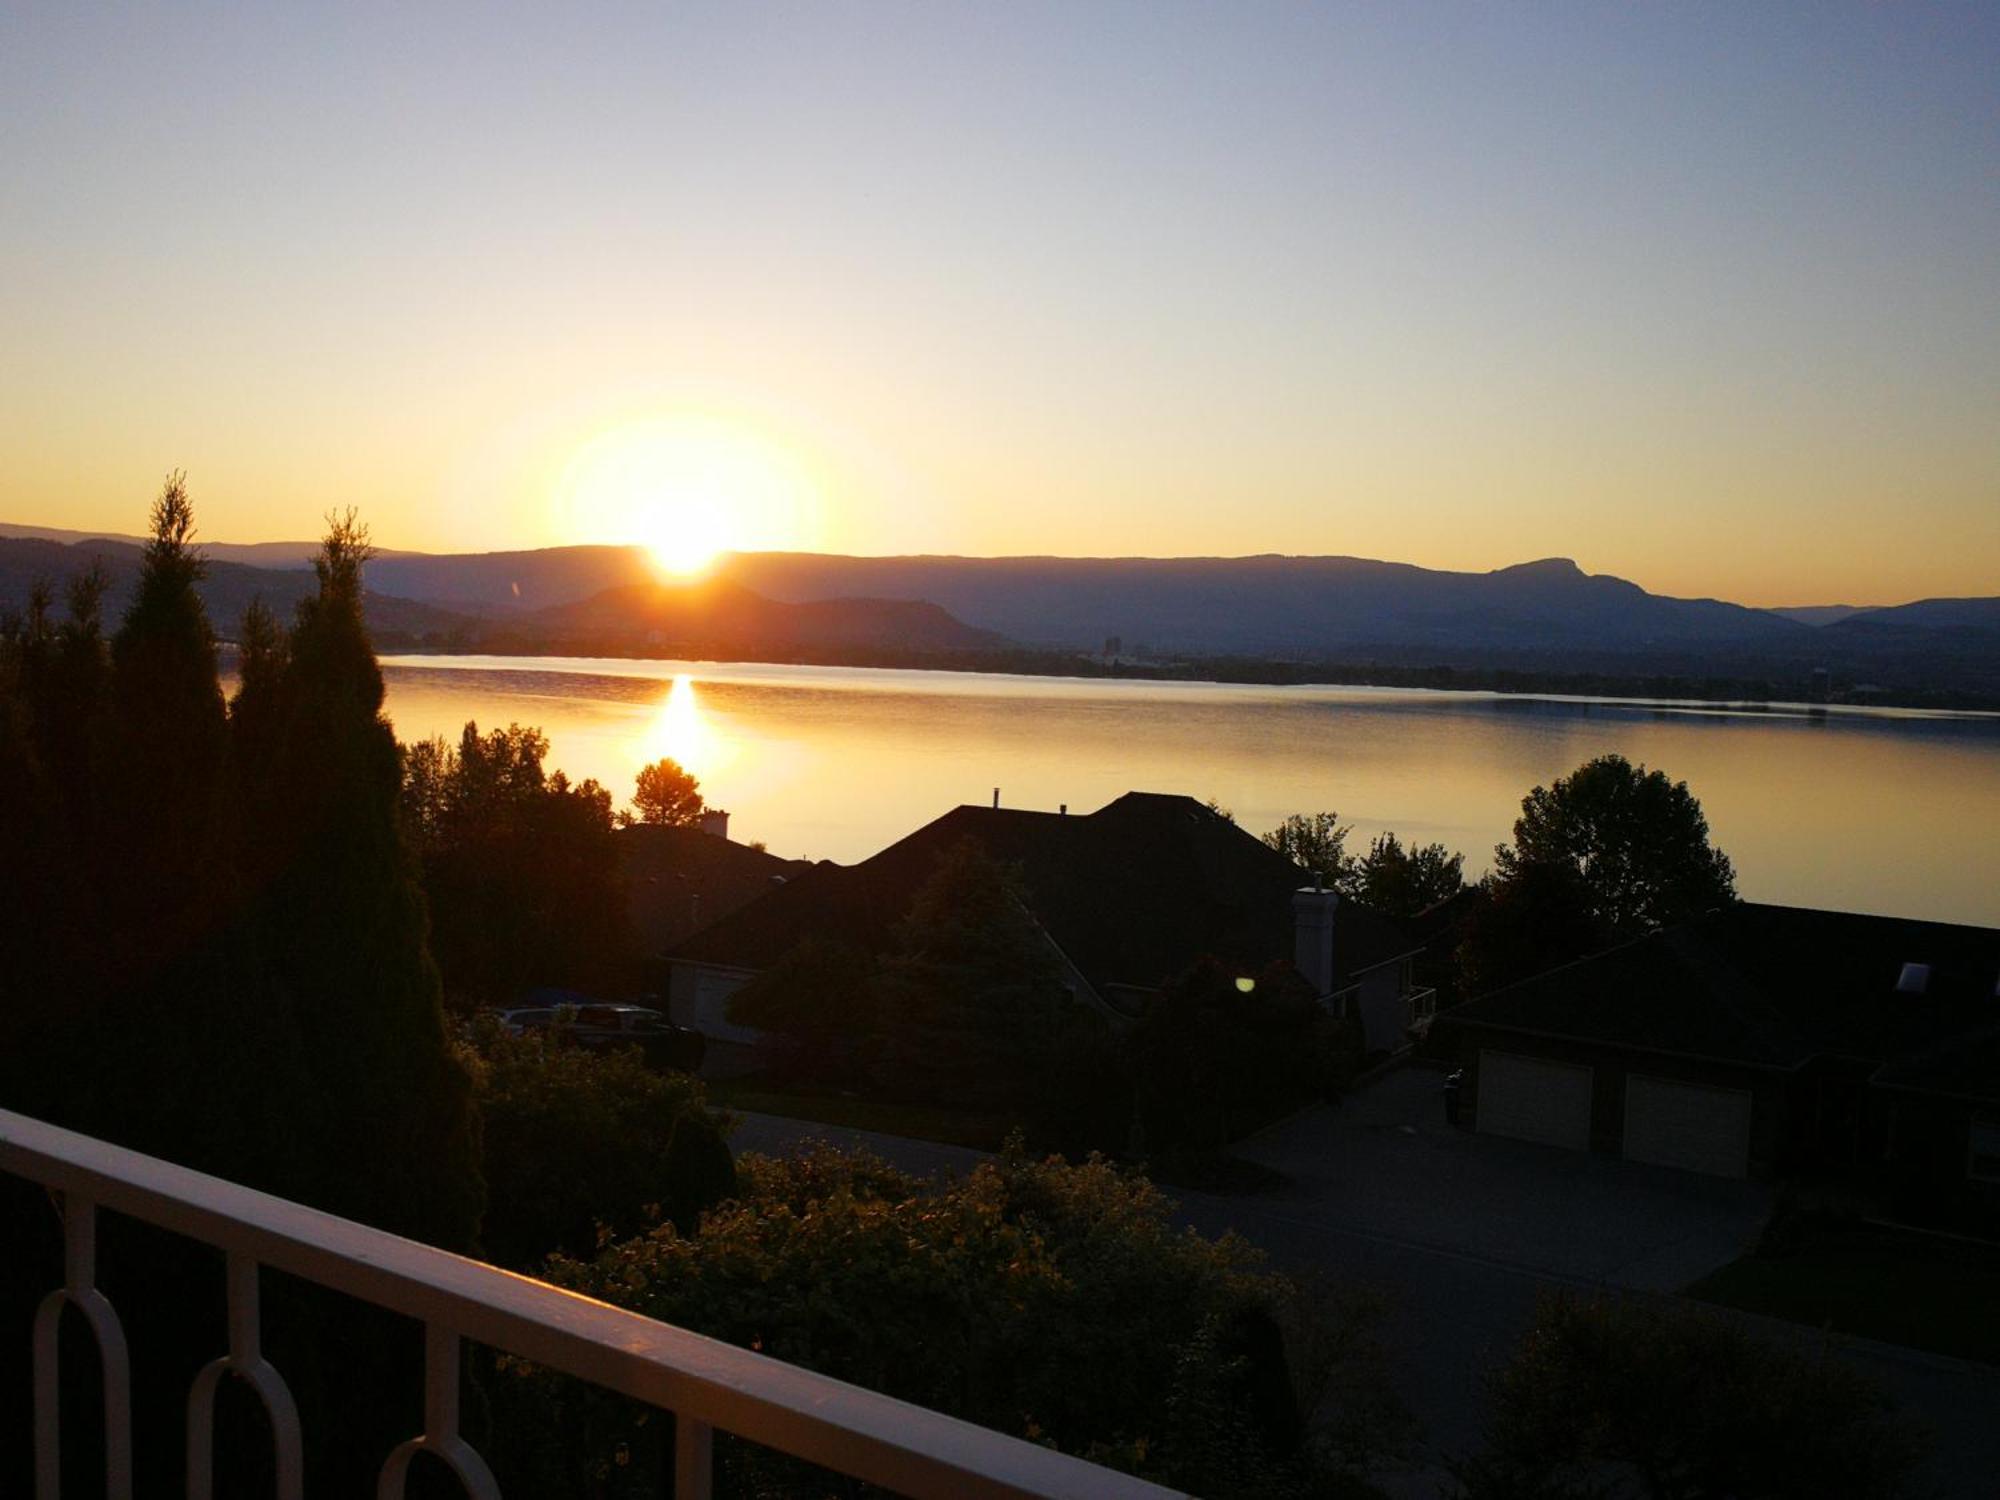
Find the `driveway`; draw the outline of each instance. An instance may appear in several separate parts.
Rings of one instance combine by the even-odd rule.
[[[1761,1186],[1460,1131],[1444,1122],[1440,1072],[1405,1066],[1387,1071],[1336,1106],[1317,1106],[1241,1144],[1235,1154],[1276,1169],[1292,1180],[1292,1188],[1258,1204],[1320,1224],[1570,1281],[1652,1291],[1674,1291],[1735,1258],[1749,1246],[1771,1210],[1770,1192]]]
[[[1762,1187],[1457,1131],[1443,1123],[1440,1073],[1408,1066],[1382,1074],[1333,1107],[1315,1107],[1244,1142],[1235,1153],[1285,1172],[1291,1185],[1276,1193],[1223,1196],[1176,1191],[1182,1220],[1211,1235],[1235,1229],[1288,1271],[1321,1271],[1381,1291],[1385,1304],[1381,1332],[1398,1392],[1427,1425],[1425,1449],[1411,1473],[1381,1477],[1393,1495],[1435,1500],[1443,1480],[1442,1457],[1475,1449],[1479,1437],[1482,1371],[1504,1358],[1530,1325],[1537,1296],[1546,1290],[1597,1286],[1668,1294],[1734,1258],[1750,1244],[1769,1209],[1769,1193]],[[1880,1380],[1936,1433],[1932,1475],[1942,1496],[1988,1497],[2000,1465],[2000,1371],[1857,1340],[1846,1356]],[[962,1172],[983,1158],[976,1151],[767,1116],[743,1115],[734,1147],[781,1154],[812,1138],[867,1148],[904,1169],[930,1176]],[[1772,1337],[1811,1339],[1796,1327],[1757,1320]]]

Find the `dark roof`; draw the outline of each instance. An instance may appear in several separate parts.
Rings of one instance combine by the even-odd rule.
[[[795,878],[813,868],[808,862],[783,860],[758,849],[695,829],[641,824],[619,830],[616,838],[627,881],[633,930],[643,954],[659,955],[695,931],[769,893],[777,880]]]
[[[968,837],[1021,870],[1029,906],[1050,936],[1093,985],[1159,986],[1205,956],[1254,968],[1293,955],[1291,895],[1307,881],[1301,869],[1203,804],[1186,797],[1134,792],[1086,816],[962,805],[854,867],[823,864],[675,946],[669,957],[755,970],[764,968],[809,936],[848,941],[879,952],[892,944],[895,927],[946,851]],[[1335,921],[1336,964],[1346,978],[1413,949],[1398,925],[1350,902],[1341,903]]]
[[[1489,1026],[1626,1047],[1786,1068],[1817,1055],[1835,1054],[1890,1064],[1934,1053],[1950,1057],[1956,1044],[2000,1019],[2000,930],[1778,906],[1737,904],[1473,1000],[1450,1011],[1441,1023]],[[1922,993],[1900,992],[1898,985],[1908,964],[1929,966]]]

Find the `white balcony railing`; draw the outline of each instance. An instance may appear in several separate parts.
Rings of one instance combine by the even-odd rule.
[[[223,1376],[236,1375],[261,1398],[274,1431],[278,1496],[296,1500],[302,1489],[300,1420],[285,1381],[260,1352],[259,1270],[266,1265],[418,1320],[426,1327],[426,1390],[422,1432],[385,1456],[377,1500],[401,1500],[405,1470],[419,1451],[442,1458],[475,1500],[500,1494],[488,1466],[458,1431],[460,1344],[469,1339],[675,1414],[674,1494],[678,1500],[709,1500],[713,1432],[720,1430],[918,1499],[1032,1497],[1044,1500],[1165,1500],[1171,1492],[1153,1484],[507,1272],[12,1113],[0,1110],[0,1168],[60,1194],[65,1237],[64,1284],[42,1301],[33,1326],[36,1500],[56,1500],[61,1491],[56,1333],[65,1306],[82,1314],[102,1354],[105,1494],[121,1500],[132,1497],[129,1371],[117,1312],[95,1284],[95,1214],[107,1208],[219,1248],[225,1253],[228,1305],[225,1353],[199,1373],[188,1396],[188,1495],[195,1500],[211,1495],[212,1405]]]

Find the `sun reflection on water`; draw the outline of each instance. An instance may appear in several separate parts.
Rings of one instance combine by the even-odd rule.
[[[655,710],[640,739],[642,764],[667,756],[698,777],[713,776],[733,758],[733,746],[728,737],[721,733],[701,705],[694,680],[684,673],[674,677],[668,693]]]

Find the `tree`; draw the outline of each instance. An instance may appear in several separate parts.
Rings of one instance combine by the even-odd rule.
[[[1394,832],[1386,832],[1373,839],[1368,852],[1354,867],[1351,894],[1365,905],[1390,916],[1411,917],[1459,893],[1464,888],[1462,854],[1449,851],[1442,843],[1405,847]]]
[[[1353,829],[1339,822],[1337,813],[1326,811],[1310,814],[1292,814],[1277,827],[1260,836],[1263,842],[1309,873],[1318,875],[1329,888],[1348,893],[1353,881],[1356,862],[1346,849],[1346,841]]]
[[[632,981],[633,949],[628,900],[609,793],[592,779],[572,785],[564,774],[543,769],[549,742],[540,730],[515,724],[483,734],[468,722],[454,748],[439,737],[402,748],[402,824],[419,854],[432,922],[432,947],[454,1008],[511,1002],[536,984],[622,993]]]
[[[312,1176],[298,1196],[325,1208],[450,1249],[473,1243],[480,1209],[476,1122],[467,1077],[446,1046],[438,973],[428,951],[426,906],[399,809],[402,775],[398,746],[382,713],[383,679],[362,619],[362,568],[371,554],[366,531],[351,512],[332,517],[315,566],[318,590],[300,604],[277,681],[264,683],[269,699],[239,704],[239,711],[271,716],[266,759],[243,768],[250,798],[270,812],[261,859],[271,875],[262,892],[263,931],[275,983],[290,1001],[314,1076],[316,1098],[298,1100],[293,1112],[309,1142]],[[382,1164],[378,1170],[355,1172],[356,1160]]]
[[[1591,760],[1550,787],[1537,786],[1524,798],[1512,845],[1495,848],[1495,874],[1504,883],[1529,864],[1566,865],[1578,872],[1590,893],[1593,914],[1614,942],[1636,937],[1736,900],[1733,869],[1727,856],[1710,846],[1707,819],[1686,786],[1613,753]]]
[[[1762,1500],[1813,1500],[1832,1495],[1871,1500],[1907,1494],[1922,1448],[1880,1388],[1824,1348],[1808,1352],[1764,1342],[1724,1316],[1670,1303],[1546,1294],[1532,1327],[1508,1363],[1489,1375],[1485,1451],[1454,1465],[1463,1500],[1676,1500],[1700,1496],[1758,1497]]]
[[[563,1027],[510,1038],[489,1020],[459,1055],[474,1080],[482,1118],[489,1206],[481,1234],[481,1253],[508,1267],[532,1273],[555,1251],[585,1256],[594,1250],[599,1227],[620,1236],[635,1234],[664,1219],[692,1233],[699,1214],[732,1194],[735,1172],[724,1136],[729,1119],[708,1109],[702,1085],[687,1074],[649,1069],[636,1047],[602,1054],[571,1044]]]
[[[882,962],[877,1011],[883,1051],[882,1072],[892,1089],[935,1102],[1025,1107],[1060,1035],[1070,1001],[1058,954],[1027,907],[1019,871],[995,858],[976,840],[965,839],[943,853],[897,929],[895,949]]]
[[[697,827],[705,808],[697,779],[671,758],[663,758],[642,768],[637,775],[633,801],[638,823],[676,827]]]

